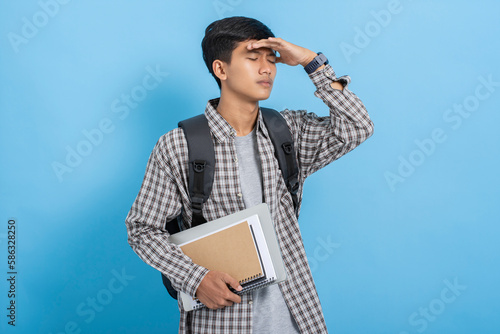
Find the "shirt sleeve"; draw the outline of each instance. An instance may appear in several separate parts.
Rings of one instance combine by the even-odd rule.
[[[178,189],[170,173],[162,152],[166,149],[161,144],[166,140],[162,137],[158,142],[152,152],[148,161],[145,176],[139,192],[125,220],[128,234],[128,241],[133,250],[142,260],[168,277],[174,289],[184,292],[194,297],[197,289],[203,278],[208,273],[208,269],[193,263],[190,258],[183,254],[182,250],[175,244],[168,242],[169,233],[165,230],[165,223],[177,217],[181,212],[181,202]]]
[[[347,75],[337,78],[332,67],[328,63],[324,68],[309,75],[316,88],[314,95],[322,99],[331,111],[329,116],[319,117],[315,113],[302,110],[294,111],[285,109],[282,113],[295,135],[298,162],[304,179],[308,176],[352,150],[373,134],[373,124],[362,101],[347,87],[351,80]],[[330,84],[335,81],[340,82],[344,87],[343,91],[332,88]]]

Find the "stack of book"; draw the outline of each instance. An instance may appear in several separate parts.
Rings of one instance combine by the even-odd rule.
[[[191,258],[193,262],[208,269],[227,273],[238,281],[243,288],[240,292],[230,288],[234,293],[241,294],[247,293],[256,289],[280,282],[286,279],[286,274],[281,254],[269,210],[265,202],[254,207],[239,212],[169,236],[169,241],[179,246],[185,255]],[[185,310],[189,311],[205,307],[198,299],[181,292],[180,296]]]

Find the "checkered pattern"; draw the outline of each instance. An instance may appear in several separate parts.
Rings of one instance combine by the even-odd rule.
[[[182,213],[185,228],[189,227],[192,215],[188,190],[188,159],[187,142],[181,129],[176,128],[161,137],[151,153],[141,189],[126,219],[129,244],[143,261],[165,274],[172,282],[174,288],[194,296],[198,286],[208,270],[191,262],[178,247],[167,241],[168,233],[165,229],[165,223]],[[351,81],[348,76],[337,78],[331,66],[327,66],[309,75],[317,89],[315,95],[323,100],[330,110],[330,116],[321,117],[303,110],[285,110],[281,112],[286,120],[295,141],[300,172],[298,198],[300,207],[304,180],[310,175],[356,147],[373,133],[373,125],[362,102],[346,85]],[[287,280],[279,284],[285,300],[302,333],[327,333],[322,310],[305,252],[291,197],[286,187],[274,155],[274,150],[268,131],[273,131],[273,124],[266,128],[259,111],[256,132],[262,167],[264,198],[270,209],[287,272]],[[209,221],[237,212],[245,208],[240,187],[234,140],[236,132],[216,110],[219,99],[209,100],[205,111],[214,143],[216,161],[213,190],[203,210],[204,217]],[[180,318],[179,333],[252,333],[252,294],[242,295],[242,302],[222,309],[214,310],[206,308],[186,313],[179,302]],[[333,89],[329,84],[333,81],[340,81],[345,87],[343,91]],[[169,298],[166,292],[164,298]]]

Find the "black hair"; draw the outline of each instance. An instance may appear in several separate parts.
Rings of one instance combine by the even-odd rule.
[[[209,71],[217,82],[220,89],[221,83],[219,78],[214,74],[212,66],[213,62],[217,59],[225,62],[229,64],[231,60],[232,53],[237,46],[236,43],[252,39],[265,39],[269,37],[275,37],[269,28],[258,20],[251,18],[239,16],[235,16],[218,20],[213,22],[206,28],[204,37],[201,44],[202,48],[204,61]]]

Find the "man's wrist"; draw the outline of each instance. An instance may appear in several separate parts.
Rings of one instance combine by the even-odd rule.
[[[310,51],[310,54],[306,57],[304,61],[303,61],[299,63],[304,67],[306,67],[314,58],[318,56],[318,54],[312,51]]]
[[[318,52],[314,58],[308,63],[304,66],[304,70],[310,75],[316,72],[325,68],[325,65],[329,63],[328,59],[325,56],[325,55],[320,52]]]

